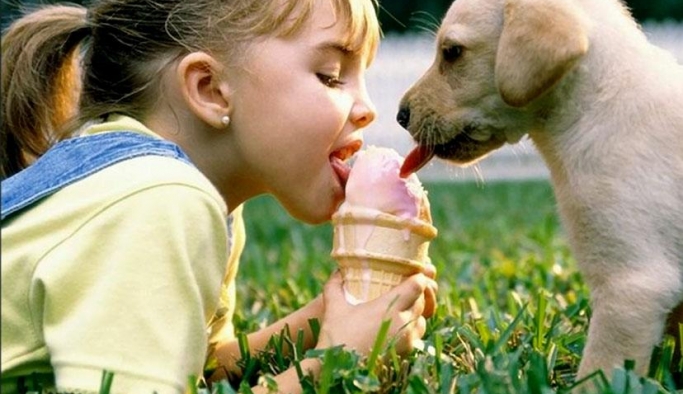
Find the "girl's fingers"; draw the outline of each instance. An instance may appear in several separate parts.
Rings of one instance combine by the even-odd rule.
[[[436,282],[432,282],[425,290],[424,296],[425,298],[425,306],[422,315],[426,318],[430,317],[434,314],[437,305],[436,296],[438,290],[438,286]]]
[[[427,325],[425,317],[421,316],[419,316],[415,324],[416,324],[416,330],[417,338],[414,339],[419,339],[423,337],[426,331]]]
[[[426,263],[423,267],[421,272],[429,278],[434,279],[436,278],[436,267],[430,263]]]
[[[397,344],[397,349],[400,353],[405,354],[409,352],[414,348],[415,344],[419,342],[424,335],[427,327],[426,320],[423,316],[416,316],[411,315],[409,319],[405,318],[399,322],[395,322],[399,329],[394,333]]]
[[[385,300],[390,300],[395,303],[394,306],[400,311],[412,309],[415,303],[422,295],[432,280],[428,278],[422,273],[413,275],[401,283],[389,292],[379,297]]]
[[[417,298],[413,304],[411,309],[410,310],[412,317],[411,315],[411,320],[423,315],[423,313],[426,304],[425,297],[422,295]]]

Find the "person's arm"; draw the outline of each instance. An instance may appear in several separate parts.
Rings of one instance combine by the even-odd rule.
[[[286,325],[292,335],[296,336],[301,329],[304,334],[304,341],[303,345],[304,349],[309,349],[315,346],[315,341],[308,320],[315,319],[321,320],[324,309],[322,296],[319,296],[307,304],[307,305],[261,330],[248,334],[247,337],[250,352],[253,356],[265,349],[270,339],[275,335],[279,335]],[[234,339],[217,346],[215,351],[215,355],[219,366],[209,380],[214,381],[223,379],[229,376],[232,378],[241,377],[241,371],[237,365],[237,363],[241,358],[238,340]]]
[[[298,373],[294,367],[292,367],[277,376],[275,379],[278,385],[278,393],[289,394],[297,394],[302,392],[302,388],[299,379]],[[303,374],[306,375],[312,374],[316,379],[319,375],[321,367],[320,360],[316,358],[306,358],[299,363]],[[256,394],[267,394],[272,392],[268,388],[259,386],[252,387],[252,391]]]
[[[425,317],[429,317],[433,313],[437,286],[434,277],[433,266],[422,274],[414,275],[389,292],[372,301],[357,305],[352,305],[347,302],[344,294],[341,275],[337,272],[327,282],[322,297],[317,298],[305,307],[268,327],[248,336],[251,352],[263,348],[272,335],[279,334],[285,324],[289,325],[291,333],[295,333],[297,329],[304,329],[306,348],[313,347],[323,349],[341,345],[362,354],[369,354],[382,324],[386,319],[391,321],[389,337],[396,341],[396,349],[401,354],[405,354],[412,350],[415,340],[422,337],[426,328]],[[238,374],[236,363],[240,356],[234,340],[217,348],[216,354],[221,372],[216,371],[209,381],[216,381],[226,377],[225,372]],[[280,393],[298,393],[302,390],[297,370],[293,367],[274,377]],[[305,375],[312,374],[316,380],[320,371],[320,361],[316,359],[306,359],[301,361],[301,368]],[[319,318],[321,322],[321,329],[317,344],[313,344],[313,338],[307,323],[310,318]],[[265,388],[253,387],[254,392],[267,391]]]

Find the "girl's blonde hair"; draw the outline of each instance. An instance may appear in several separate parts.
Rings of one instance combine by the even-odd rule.
[[[318,1],[330,1],[340,23],[346,23],[346,45],[352,50],[373,55],[378,45],[380,33],[373,0],[101,0],[88,9],[80,6],[53,5],[39,8],[15,21],[2,35],[2,110],[0,176],[5,178],[24,168],[56,142],[70,136],[73,131],[89,120],[101,118],[114,112],[139,118],[152,106],[159,95],[160,74],[173,60],[192,51],[206,51],[235,64],[253,39],[264,36],[288,36],[298,32],[307,19]]]

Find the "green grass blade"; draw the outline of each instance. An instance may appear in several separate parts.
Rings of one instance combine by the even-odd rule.
[[[102,374],[101,382],[99,392],[99,394],[109,394],[111,390],[111,387],[113,382],[114,374],[110,371],[104,370]],[[194,387],[194,382],[193,385]]]
[[[375,369],[378,357],[384,348],[388,334],[391,323],[391,320],[384,320],[381,325],[377,335],[373,346],[370,354],[368,358],[368,368],[371,374],[372,374]]]
[[[524,315],[526,309],[526,305],[524,305],[512,321],[503,332],[496,342],[493,348],[493,352],[497,352],[501,350],[506,344],[519,324],[521,320]]]
[[[544,347],[546,332],[545,320],[546,316],[547,302],[547,298],[545,290],[540,290],[537,294],[536,301],[537,299],[537,309],[534,317],[535,329],[535,334],[533,344],[535,350],[542,352]]]

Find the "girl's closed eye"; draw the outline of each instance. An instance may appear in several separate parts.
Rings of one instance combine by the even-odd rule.
[[[316,75],[321,82],[325,85],[331,88],[334,88],[344,84],[344,83],[340,78],[339,76],[335,75],[330,75],[322,73],[316,73]]]

